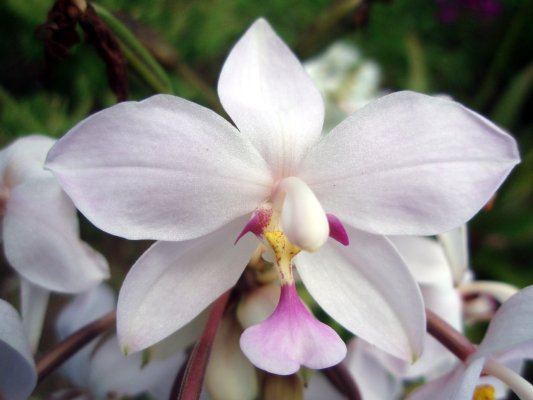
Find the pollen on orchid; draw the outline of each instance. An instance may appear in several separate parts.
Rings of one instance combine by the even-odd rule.
[[[490,385],[486,384],[482,385],[477,386],[474,392],[473,396],[473,400],[494,400],[496,392],[494,387]]]

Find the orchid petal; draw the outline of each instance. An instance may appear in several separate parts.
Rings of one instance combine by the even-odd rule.
[[[408,379],[423,377],[427,379],[443,375],[452,369],[457,360],[454,354],[452,353],[438,341],[427,333],[424,338],[424,350],[420,358],[413,363],[406,362],[376,349],[374,351],[374,356],[392,373],[396,376]],[[461,297],[451,284],[447,287],[444,285],[435,285],[421,286],[421,291],[426,308],[429,309],[438,315],[457,330],[462,331],[462,309]]]
[[[533,315],[533,285],[523,289],[508,300],[498,309],[491,321],[483,340],[478,347],[475,353],[475,357],[480,357],[487,356],[494,353],[512,349],[514,347],[522,345],[530,346],[533,341],[533,322],[530,316]]]
[[[101,284],[84,293],[78,295],[68,304],[61,311],[56,322],[56,331],[59,339],[63,340],[76,331],[91,322],[103,316],[115,308],[115,296],[110,287],[106,284]],[[82,387],[88,384],[90,372],[90,359],[97,343],[98,339],[94,339],[75,354],[62,365],[60,370],[63,375],[78,386]]]
[[[360,339],[352,339],[348,345],[348,354],[346,364],[357,385],[363,399],[368,400],[387,400],[396,398],[401,394],[402,384],[399,378],[388,373],[373,355],[377,349]]]
[[[342,393],[321,373],[315,373],[311,379],[305,386],[305,390],[304,399],[307,400],[346,400],[346,396]]]
[[[324,105],[320,94],[298,60],[287,46],[277,35],[265,19],[258,19],[248,30],[232,49],[222,69],[218,85],[219,96],[225,109],[242,133],[249,135],[250,139],[271,167],[274,175],[277,179],[292,175],[292,171],[311,146],[320,137],[324,116]]]
[[[76,126],[51,149],[46,166],[55,173],[60,183],[83,214],[97,226],[112,234],[132,239],[187,240],[214,231],[230,221],[252,211],[269,193],[271,178],[267,166],[250,142],[226,121],[208,109],[179,98],[167,95],[158,95],[141,102],[125,102],[97,113]]]
[[[14,308],[8,303],[0,299],[0,319],[2,322],[0,325],[0,398],[14,400],[24,400],[28,398],[36,384],[37,380],[37,375],[30,347],[25,335],[20,317]]]
[[[341,218],[346,223],[368,232],[393,235],[430,235],[452,229],[469,219],[485,204],[519,160],[517,145],[513,138],[479,115],[452,101],[410,92],[399,92],[382,97],[357,111],[340,124],[306,155],[297,175],[309,185],[325,209]]]
[[[346,226],[351,243],[347,248],[333,241],[329,241],[318,251],[312,254],[302,252],[296,257],[295,262],[302,280],[313,297],[330,316],[359,337],[389,353],[399,358],[411,361],[421,355],[425,326],[425,315],[419,288],[399,255],[388,240],[381,236],[377,236]]]
[[[74,293],[86,290],[109,276],[107,263],[100,254],[95,252],[79,239],[76,211],[72,203],[59,186],[52,175],[45,179],[31,179],[11,190],[8,201],[6,214],[3,221],[3,238],[6,257],[12,267],[23,277],[32,283],[49,290],[67,293]]]
[[[390,236],[389,238],[404,260],[417,282],[422,285],[435,285],[448,287],[452,287],[452,277],[448,261],[441,246],[435,240],[423,237],[409,236]]]
[[[468,268],[468,257],[467,226],[464,224],[450,231],[438,235],[437,237],[443,248],[449,263],[454,281],[456,285],[464,281]]]
[[[294,284],[287,284],[282,286],[280,299],[277,308],[271,316],[259,324],[246,329],[242,335],[240,341],[242,351],[254,365],[268,372],[279,375],[287,375],[297,372],[303,366],[315,369],[330,367],[342,361],[346,354],[346,347],[344,343],[333,329],[319,321],[308,311],[299,298]]]
[[[91,366],[88,384],[94,397],[98,399],[104,399],[109,398],[111,393],[113,396],[122,395],[135,396],[156,388],[162,397],[168,399],[177,372],[186,359],[185,353],[180,353],[166,359],[149,362],[147,365],[143,365],[142,353],[134,354],[126,357],[121,353],[117,338],[114,336],[103,343],[97,348],[91,360]]]
[[[117,326],[119,339],[125,351],[132,352],[141,350],[163,339],[189,322],[221,294],[234,285],[247,264],[257,245],[257,239],[250,235],[244,236],[234,247],[233,242],[249,217],[243,217],[204,237],[181,242],[158,242],[146,251],[130,270],[120,290],[117,312]]]
[[[40,135],[31,135],[17,140],[0,152],[0,186],[4,185],[10,188],[14,187],[29,179],[40,178],[50,176],[50,172],[44,170],[44,163],[48,152],[55,142],[55,139]]]
[[[427,383],[409,395],[408,400],[446,400],[471,399],[478,382],[483,366],[485,359],[481,358],[468,365],[460,364],[450,373]]]
[[[33,284],[25,279],[21,278],[20,283],[21,310],[22,322],[32,350],[32,354],[36,352],[41,335],[45,315],[47,309],[50,292],[42,287]]]

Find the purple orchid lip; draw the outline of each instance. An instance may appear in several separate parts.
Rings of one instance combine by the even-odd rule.
[[[266,320],[245,330],[240,339],[241,349],[254,365],[269,372],[281,375],[288,375],[296,372],[303,366],[315,369],[330,367],[342,361],[347,351],[345,344],[333,329],[319,321],[311,314],[299,298],[295,285],[291,283],[282,286],[280,298],[277,308]]]
[[[333,239],[337,241],[345,246],[349,246],[349,237],[345,228],[342,223],[335,215],[331,214],[326,214],[329,226],[329,236]]]

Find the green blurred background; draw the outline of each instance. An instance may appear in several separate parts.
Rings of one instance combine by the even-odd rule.
[[[522,287],[533,284],[533,270],[530,265],[533,253],[533,90],[533,2],[521,0],[447,0],[341,1],[317,0],[302,2],[240,0],[173,1],[127,0],[108,0],[97,2],[128,27],[163,67],[170,80],[168,91],[220,111],[215,89],[218,75],[230,47],[256,18],[264,16],[303,61],[315,56],[339,39],[357,44],[364,56],[378,63],[382,71],[382,88],[390,91],[411,89],[432,94],[446,94],[488,117],[513,134],[519,142],[523,162],[514,170],[498,193],[491,210],[479,213],[470,224],[471,265],[479,278],[501,280]],[[83,40],[72,48],[66,59],[46,63],[42,33],[37,28],[46,22],[48,12],[54,3],[48,0],[21,1],[4,0],[0,9],[0,53],[0,146],[4,146],[17,137],[37,132],[59,137],[87,115],[115,103],[116,99],[108,84],[104,63],[92,45]],[[129,267],[147,246],[148,242],[130,242],[107,235],[84,223],[82,235],[109,259],[112,269],[114,286],[118,287]],[[128,73],[131,100],[143,99],[157,92],[131,62]],[[1,275],[10,274],[10,270],[3,265]]]

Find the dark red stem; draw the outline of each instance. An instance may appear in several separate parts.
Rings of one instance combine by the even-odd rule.
[[[40,382],[52,372],[60,366],[73,355],[99,335],[109,330],[114,326],[116,319],[116,313],[113,311],[80,329],[56,345],[37,362],[38,382]]]
[[[430,310],[426,309],[427,327],[427,332],[430,334],[460,359],[464,362],[475,350],[475,346],[463,335],[441,318]]]
[[[209,318],[203,331],[202,335],[194,347],[188,360],[185,369],[179,372],[177,376],[170,396],[170,400],[178,399],[179,400],[195,400],[199,399],[209,356],[217,330],[229,300],[231,293],[230,289],[216,300],[210,313]]]

